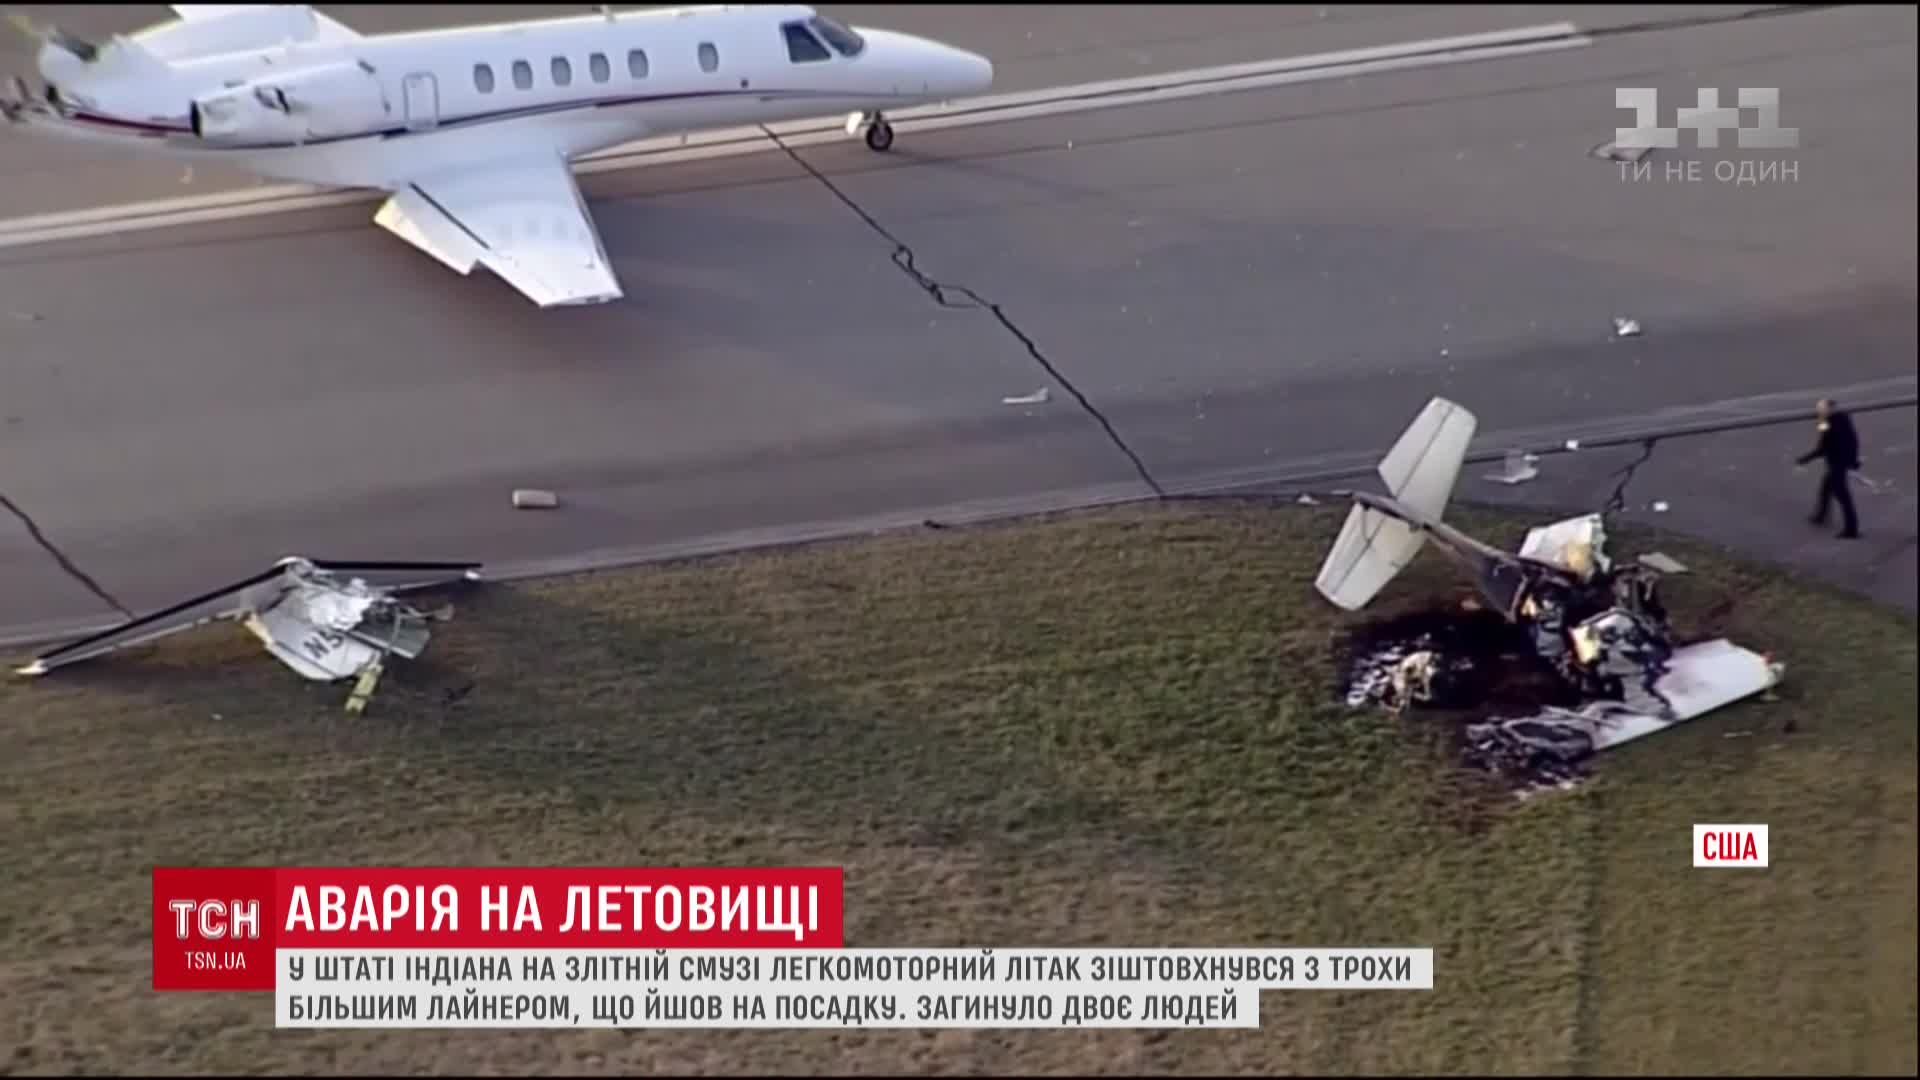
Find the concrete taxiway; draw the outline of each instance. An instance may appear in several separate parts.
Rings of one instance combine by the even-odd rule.
[[[1433,394],[1475,409],[1491,445],[1503,431],[1614,433],[1661,409],[1669,419],[1847,391],[1847,397],[1912,393],[1915,336],[1915,22],[1911,9],[1838,9],[1608,34],[1604,28],[1699,11],[1611,9],[1578,48],[1476,63],[1333,78],[1247,92],[913,133],[883,157],[847,142],[590,175],[582,182],[630,300],[604,308],[542,313],[485,274],[462,280],[371,226],[368,203],[0,248],[0,489],[67,558],[125,606],[144,611],[295,551],[323,557],[471,558],[559,568],[613,552],[692,551],[944,517],[1190,490],[1263,487],[1337,464],[1367,464]],[[1911,606],[1915,424],[1911,410],[1862,418],[1870,475],[1886,487],[1860,497],[1869,539],[1842,546],[1801,523],[1814,485],[1785,462],[1812,439],[1800,429],[1662,445],[1630,491],[1672,506],[1662,522],[1748,546]],[[1571,9],[1391,9],[1345,22],[1259,9],[1078,9],[1033,16],[1045,44],[1001,53],[948,8],[859,14],[994,54],[1011,90],[1039,85],[1049,65],[1092,80],[1207,62],[1228,63],[1556,21]],[[1779,86],[1784,122],[1803,132],[1793,178],[1745,186],[1717,180],[1718,150],[1656,153],[1647,177],[1587,154],[1621,122],[1611,98],[1619,85],[1654,85],[1690,105],[1694,86]],[[23,525],[0,519],[0,625],[48,628],[98,622],[112,612],[58,567]],[[1507,490],[1463,477],[1459,495],[1592,503],[1625,451]],[[0,140],[0,180],[38,175],[57,188],[75,161]],[[556,489],[562,508],[529,514],[509,506],[514,487]],[[73,209],[30,183],[7,214]],[[1645,335],[1615,341],[1613,315],[1639,319]],[[1022,32],[1009,11],[978,20],[998,33]],[[144,200],[179,194],[129,173]],[[1005,405],[1046,386],[1045,404]]]

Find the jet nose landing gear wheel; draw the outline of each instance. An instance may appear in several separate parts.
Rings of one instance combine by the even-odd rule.
[[[894,133],[890,124],[882,117],[876,117],[866,127],[864,135],[866,145],[875,152],[887,152],[893,143]]]

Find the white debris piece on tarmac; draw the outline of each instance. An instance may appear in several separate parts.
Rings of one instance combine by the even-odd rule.
[[[1656,513],[1666,513],[1671,508],[1666,501],[1656,500],[1651,503],[1651,510]]]
[[[1620,162],[1637,163],[1651,152],[1651,147],[1644,146],[1636,147],[1622,147],[1612,140],[1608,140],[1593,147],[1589,152],[1590,156],[1600,159]]]
[[[1567,439],[1564,444],[1565,451],[1577,451],[1580,447],[1580,440],[1576,439]]]
[[[512,505],[517,509],[550,509],[558,506],[558,498],[554,492],[541,489],[517,489],[512,494]]]
[[[1043,387],[1031,394],[1022,396],[1011,396],[1003,398],[1003,405],[1014,406],[1037,405],[1047,403],[1050,399],[1050,389]]]
[[[1501,472],[1486,474],[1485,478],[1491,481],[1511,486],[1530,481],[1538,476],[1537,455],[1512,449],[1504,455]]]
[[[1622,316],[1615,316],[1612,321],[1616,338],[1626,338],[1639,336],[1642,331],[1640,324],[1634,319]]]

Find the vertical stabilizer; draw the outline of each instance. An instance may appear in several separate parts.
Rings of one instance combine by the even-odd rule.
[[[1432,520],[1440,521],[1459,474],[1468,448],[1477,430],[1477,419],[1470,411],[1438,396],[1428,403],[1382,460],[1377,471],[1394,499],[1404,506]]]

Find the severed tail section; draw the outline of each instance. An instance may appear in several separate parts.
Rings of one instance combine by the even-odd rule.
[[[1478,424],[1471,412],[1443,398],[1432,399],[1380,462],[1378,471],[1396,504],[1421,524],[1439,524]],[[1356,502],[1322,567],[1315,586],[1329,602],[1347,611],[1362,608],[1418,554],[1426,536],[1420,527],[1366,505]]]
[[[1369,507],[1357,504],[1351,508],[1349,516],[1321,568],[1315,587],[1335,606],[1351,611],[1364,607],[1418,553],[1424,541],[1424,534],[1406,523]]]

